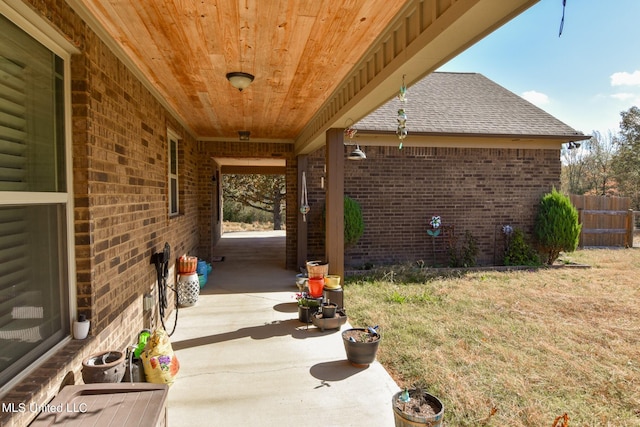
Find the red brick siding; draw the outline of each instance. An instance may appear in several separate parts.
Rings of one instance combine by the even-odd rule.
[[[141,328],[158,326],[157,312],[143,313],[142,302],[144,293],[157,295],[155,268],[150,263],[152,253],[161,250],[166,241],[171,245],[173,258],[182,253],[197,254],[202,245],[199,232],[202,218],[198,213],[201,191],[198,144],[100,40],[75,14],[65,2],[50,0],[32,0],[31,5],[80,48],[81,53],[73,56],[71,60],[74,216],[78,312],[86,314],[92,323],[89,340],[68,342],[48,360],[2,396],[2,401],[42,405],[56,394],[66,373],[72,371],[78,383],[82,359],[92,353],[108,350],[122,350],[134,341]],[[181,138],[179,149],[180,215],[168,218],[167,157],[167,128],[172,128]],[[27,413],[0,413],[0,426],[24,426],[37,414]],[[172,274],[168,282],[173,283],[176,277]]]
[[[345,193],[361,203],[365,224],[365,232],[358,244],[345,252],[345,264],[357,267],[365,263],[384,264],[408,261],[424,260],[428,264],[434,264],[432,240],[426,233],[431,215],[441,215],[443,225],[453,225],[461,242],[467,229],[476,237],[480,252],[478,260],[481,264],[493,264],[496,250],[496,231],[501,225],[510,224],[523,228],[526,233],[531,233],[539,198],[554,186],[559,187],[560,163],[559,150],[452,148],[405,148],[401,151],[396,147],[363,147],[368,159],[362,161],[345,163]],[[324,257],[322,222],[323,191],[319,189],[320,175],[323,171],[324,151],[320,150],[309,157],[309,179],[312,211],[309,216],[309,257]],[[448,261],[443,239],[436,240],[437,264],[446,265]]]

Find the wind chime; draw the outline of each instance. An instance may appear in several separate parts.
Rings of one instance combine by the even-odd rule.
[[[301,211],[303,217],[303,221],[306,222],[306,215],[310,210],[309,204],[308,203],[308,199],[306,179],[306,174],[304,170],[302,173],[302,189],[301,194],[300,213]]]
[[[402,82],[398,96],[398,98],[401,104],[400,108],[398,110],[398,118],[397,116],[398,125],[396,133],[400,141],[399,146],[400,151],[403,147],[403,142],[406,137],[408,133],[406,126],[407,116],[404,107],[406,103],[406,93],[407,89],[405,83],[405,75],[403,75]]]

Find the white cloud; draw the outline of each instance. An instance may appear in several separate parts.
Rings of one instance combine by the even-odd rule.
[[[637,70],[632,73],[624,72],[616,72],[610,76],[612,86],[630,85],[633,86],[640,86],[640,70]]]
[[[532,90],[528,91],[522,93],[522,97],[528,101],[538,106],[545,105],[549,103],[549,98],[546,94]]]
[[[618,100],[625,101],[631,99],[636,98],[638,95],[631,93],[615,93],[617,94],[612,94],[611,97]]]

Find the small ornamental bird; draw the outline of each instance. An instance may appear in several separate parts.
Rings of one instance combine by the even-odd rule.
[[[410,401],[410,396],[407,388],[406,387],[399,397],[399,400],[402,402],[406,403]]]

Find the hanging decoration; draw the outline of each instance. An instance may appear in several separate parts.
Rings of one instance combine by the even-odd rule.
[[[346,145],[351,146],[355,145],[357,147],[348,155],[348,159],[353,160],[361,160],[366,159],[366,154],[360,149],[359,144],[353,142],[353,139],[357,133],[357,129],[353,128],[351,124],[344,129],[344,137],[348,138],[348,142],[343,143]]]
[[[310,210],[310,208],[308,204],[308,199],[306,179],[306,173],[304,170],[302,173],[302,186],[301,197],[300,212],[302,213],[303,217],[303,221],[306,222],[306,215]]]
[[[358,130],[350,126],[347,126],[344,131],[344,135],[349,139],[349,144],[352,144],[352,140],[355,136]]]
[[[402,85],[399,92],[398,97],[401,104],[400,108],[398,110],[398,118],[397,116],[398,125],[396,133],[400,141],[399,145],[399,149],[403,149],[403,142],[406,137],[408,132],[406,127],[406,123],[407,117],[404,106],[406,102],[406,93],[407,89],[405,83],[405,75],[403,75],[402,81]]]
[[[566,0],[562,0],[562,14],[559,31],[559,37],[561,37],[563,30],[565,18]]]

